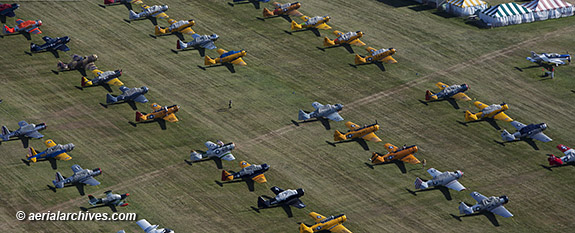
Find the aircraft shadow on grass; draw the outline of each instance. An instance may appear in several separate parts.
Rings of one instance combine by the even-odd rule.
[[[75,88],[76,88],[83,91],[86,88],[96,87],[100,86],[107,90],[108,92],[112,93],[113,91],[110,85],[105,83],[104,84],[98,85],[86,86],[88,87],[75,86]],[[127,103],[132,107],[133,110],[137,110],[136,107],[135,103],[129,104],[131,103]],[[108,105],[114,105],[112,104],[106,104],[100,103],[103,107],[107,108]]]
[[[179,32],[174,32],[169,34],[157,35],[149,34],[149,36],[155,39],[157,39],[159,37],[169,36],[174,35],[180,39],[181,41],[185,41],[184,35]]]
[[[269,207],[265,208],[262,208],[262,209],[252,206],[250,206],[251,209],[258,213],[259,213],[264,209],[269,209],[281,207],[284,211],[288,217],[289,218],[293,217],[293,213],[290,206],[288,205],[278,205]],[[266,195],[262,195],[262,197],[264,197],[268,199],[272,199],[273,198]]]
[[[50,162],[51,168],[54,170],[58,169],[57,168],[57,163],[56,159],[52,158],[47,158],[43,159],[40,159],[36,161],[38,162],[42,162],[46,161]],[[22,162],[28,166],[30,166],[31,163],[32,162],[25,159],[21,159]]]
[[[471,217],[480,215],[484,215],[494,226],[499,227],[500,225],[496,217],[492,212],[486,211],[482,211],[480,212],[466,215],[462,215],[458,216],[453,214],[450,214],[453,218],[459,221],[462,221],[462,218]],[[471,205],[466,203],[466,205],[471,206],[473,205]]]
[[[359,66],[370,65],[375,64],[381,71],[385,72],[386,70],[384,64],[381,62],[378,61],[370,63],[356,64],[347,64],[350,66],[357,69]]]
[[[320,34],[319,29],[315,28],[304,28],[302,29],[297,30],[293,31],[290,31],[284,30],[284,32],[290,35],[292,35],[294,33],[308,31],[312,31],[317,37],[321,37],[321,32]]]
[[[82,184],[67,184],[62,188],[76,187],[76,188],[81,196],[84,196],[85,194],[84,188],[85,184],[81,183]],[[48,188],[54,192],[57,192],[57,188],[51,185],[47,185]]]
[[[250,192],[254,192],[255,188],[254,181],[251,179],[237,179],[239,180],[234,180],[223,182],[215,180],[215,183],[222,187],[226,184],[230,184],[235,183],[245,182]],[[234,173],[233,171],[229,171],[227,172]]]
[[[357,142],[365,151],[369,151],[369,147],[364,139],[360,138],[356,138],[352,139],[341,141],[334,142],[326,141],[325,142],[330,145],[334,147],[336,147],[336,144],[345,143],[353,142]]]
[[[31,40],[31,36],[30,33],[26,32],[22,32],[20,33],[12,34],[8,34],[0,35],[0,39],[1,38],[8,36],[13,36],[21,34],[23,36],[29,41]]]
[[[258,0],[248,0],[246,1],[229,2],[228,1],[228,5],[232,6],[233,8],[236,5],[251,4],[249,3],[253,4],[255,9],[260,9],[260,1]]]
[[[55,58],[60,58],[60,56],[58,50],[46,50],[48,51],[44,51],[34,52],[37,53],[42,53],[51,52]],[[24,53],[30,56],[33,56],[33,53],[26,51],[24,51]]]
[[[551,169],[556,168],[570,166],[575,166],[575,162],[568,162],[570,163],[565,163],[561,165],[552,166],[548,166],[541,164],[540,165],[541,167],[546,169],[550,171],[554,171]]]
[[[157,26],[158,25],[157,20],[157,18],[153,17],[147,17],[144,19],[140,19],[134,20],[124,19],[124,21],[131,24],[132,21],[138,21],[147,19],[150,20],[151,23],[155,26]]]
[[[128,101],[121,101],[108,104],[100,103],[99,103],[102,107],[107,108],[109,107],[107,106],[122,104],[128,104],[133,110],[137,110],[137,107],[135,101],[131,100],[126,100]]]
[[[376,164],[364,163],[366,166],[372,169],[374,169],[376,165],[377,166],[391,164],[395,164],[401,172],[402,173],[404,174],[407,173],[407,168],[406,170],[405,164],[403,161],[395,160],[393,161]]]
[[[313,122],[320,121],[326,130],[330,130],[331,128],[329,121],[329,120],[323,117],[322,117],[320,118],[319,118],[308,120],[298,122],[294,120],[291,120],[291,121],[294,125],[299,126],[299,124],[303,124]]]
[[[409,193],[415,196],[417,196],[417,193],[422,192],[426,192],[436,190],[440,190],[441,192],[444,196],[446,200],[451,201],[452,199],[450,192],[447,187],[441,186],[436,186],[429,188],[420,190],[416,190],[414,191],[407,188],[406,189]],[[424,181],[426,181],[425,179]]]
[[[465,122],[459,121],[457,121],[458,123],[467,127],[469,125],[467,124],[472,124],[480,122],[488,122],[491,126],[497,130],[501,130],[502,129],[498,126],[497,121],[491,118],[483,118],[478,120]]]
[[[223,169],[223,167],[222,160],[219,158],[207,158],[199,160],[196,161],[184,160],[188,165],[192,166],[193,164],[198,163],[209,161],[214,161],[215,164],[218,169]],[[201,154],[205,154],[206,153],[205,151],[197,150],[195,151]]]
[[[155,120],[139,122],[135,122],[129,121],[128,123],[132,125],[133,127],[137,127],[138,124],[146,124],[155,123],[155,122],[159,124],[160,128],[163,130],[167,130],[166,123],[167,122],[163,119],[153,119]],[[141,113],[145,115],[147,113]]]
[[[0,140],[0,146],[3,143],[5,143],[9,141],[15,141],[20,140],[23,146],[23,148],[28,148],[29,146],[29,144],[30,138],[26,137],[23,137],[19,138],[10,138],[9,140],[5,141]],[[0,102],[1,104],[1,99]]]
[[[178,54],[180,52],[196,50],[199,52],[200,57],[204,57],[205,55],[205,48],[201,48],[201,47],[199,48],[191,48],[184,50],[180,50],[180,51],[172,49],[171,50],[173,53]]]
[[[115,206],[111,204],[107,205],[92,206],[87,208],[85,207],[80,207],[81,210],[86,212],[92,209],[100,208],[105,207],[109,207],[112,211],[113,212],[118,212],[116,206]]]
[[[288,15],[273,15],[275,16],[271,16],[264,18],[260,17],[256,17],[256,19],[263,21],[266,21],[264,20],[269,19],[281,17],[287,21],[287,22],[291,23],[292,20],[290,16]],[[291,32],[287,31],[283,31],[289,34],[291,34]]]
[[[236,72],[233,64],[229,63],[222,63],[218,64],[209,66],[202,66],[198,65],[198,69],[199,68],[205,71],[206,69],[211,68],[223,66],[225,66],[231,73],[235,73]]]
[[[82,76],[86,77],[87,75],[86,71],[84,70],[86,69],[76,69]],[[74,71],[72,70],[62,70],[64,71],[51,70],[53,73],[58,75],[60,73],[68,72],[70,71]]]
[[[451,98],[446,98],[448,99],[441,99],[425,101],[418,99],[419,102],[427,106],[430,104],[428,103],[437,102],[441,102],[446,101],[452,105],[454,109],[459,110],[460,108],[456,100]]]
[[[337,44],[339,45],[335,45],[327,47],[316,47],[317,49],[325,52],[326,49],[336,48],[340,47],[344,47],[350,54],[354,54],[355,53],[353,49],[350,44]]]
[[[502,141],[492,140],[502,146],[505,146],[505,144],[512,143],[521,142],[521,141],[525,142],[531,146],[534,150],[539,150],[539,148],[533,139],[529,138],[520,138],[519,140],[511,141]]]

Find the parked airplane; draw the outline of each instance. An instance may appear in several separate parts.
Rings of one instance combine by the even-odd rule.
[[[209,149],[203,153],[196,152],[195,150],[192,150],[190,157],[191,161],[197,161],[203,159],[221,159],[229,161],[235,160],[235,158],[231,152],[236,147],[234,142],[225,144],[218,139],[217,144],[210,141],[205,142],[205,146]]]
[[[72,159],[66,152],[70,152],[75,148],[74,144],[70,143],[63,145],[57,144],[52,140],[50,139],[45,141],[45,144],[47,148],[45,151],[40,152],[36,151],[33,147],[30,147],[28,152],[27,159],[29,161],[35,162],[39,159],[49,159],[64,160],[64,161]]]
[[[300,222],[300,233],[311,233],[316,232],[329,231],[335,233],[351,233],[343,224],[348,218],[343,214],[335,216],[326,217],[322,215],[312,211],[309,215],[317,223],[313,225],[308,225]]]
[[[256,181],[258,183],[266,183],[267,181],[263,173],[269,170],[270,166],[266,164],[258,165],[251,165],[245,161],[240,161],[240,167],[242,168],[239,172],[231,173],[225,170],[222,171],[222,181],[231,181],[235,179],[240,179]]]
[[[277,2],[273,3],[275,10],[271,11],[266,8],[264,8],[263,13],[263,17],[271,17],[275,16],[278,17],[280,16],[285,18],[289,20],[289,16],[302,16],[303,14],[297,10],[301,7],[301,4],[298,2],[282,4]]]
[[[8,27],[9,26],[4,25],[3,30],[3,34],[11,34],[24,33],[39,34],[43,33],[37,28],[42,25],[42,21],[40,20],[29,20],[25,21],[21,19],[17,19],[16,22],[17,25],[12,28]]]
[[[152,112],[147,114],[143,114],[138,111],[137,113],[136,111],[136,122],[143,122],[156,120],[160,120],[160,119],[168,121],[173,123],[179,121],[175,115],[175,113],[181,108],[177,105],[167,106],[163,106],[156,104],[158,103],[154,103],[150,106],[153,110]]]
[[[33,124],[29,124],[25,121],[18,122],[19,128],[12,132],[5,126],[2,126],[2,134],[0,135],[3,141],[8,141],[12,138],[17,138],[21,140],[25,148],[29,147],[28,146],[28,142],[29,138],[34,138],[38,139],[45,136],[37,132],[46,129],[46,123],[41,123],[37,125]]]
[[[122,70],[109,71],[105,71],[105,72],[98,69],[95,69],[91,71],[96,77],[93,79],[89,80],[85,77],[82,77],[81,83],[81,87],[99,86],[103,86],[104,88],[110,92],[112,91],[109,85],[124,86],[123,82],[120,81],[119,78],[122,74]]]
[[[531,57],[527,57],[526,59],[530,61],[541,65],[543,63],[551,63],[557,65],[555,66],[567,64],[564,62],[566,61],[570,63],[571,61],[571,55],[569,54],[547,53],[538,54],[532,51],[531,52]]]
[[[507,115],[503,112],[508,109],[508,105],[504,103],[499,105],[495,104],[489,106],[479,101],[475,101],[474,104],[480,111],[474,114],[467,110],[466,109],[465,116],[465,121],[475,121],[480,119],[489,118],[510,122],[514,120]]]
[[[122,102],[133,102],[146,103],[148,102],[147,98],[145,98],[144,94],[146,94],[149,90],[148,88],[144,86],[140,88],[130,88],[123,86],[122,85],[119,89],[123,93],[117,96],[114,96],[108,93],[106,96],[106,103],[108,104],[112,104]]]
[[[261,195],[258,199],[258,208],[261,209],[268,208],[272,208],[278,206],[292,206],[300,209],[306,207],[306,206],[299,198],[304,195],[304,191],[301,187],[296,190],[288,189],[289,190],[284,190],[276,186],[275,186],[270,189],[276,196],[276,197],[266,200]]]
[[[34,43],[31,43],[30,48],[31,53],[49,52],[53,53],[56,58],[58,58],[59,57],[58,50],[63,51],[68,51],[71,49],[66,45],[70,40],[69,36],[61,37],[51,38],[47,36],[42,37],[42,38],[46,43],[42,45],[38,45]]]
[[[344,134],[343,134],[337,130],[335,131],[334,136],[334,141],[339,141],[357,139],[363,139],[368,140],[374,142],[378,142],[383,141],[374,133],[380,128],[377,122],[374,124],[361,127],[354,123],[349,121],[344,124],[350,129]]]
[[[422,163],[413,155],[418,151],[418,147],[416,145],[408,146],[404,146],[399,148],[387,142],[384,146],[388,152],[387,154],[382,154],[374,151],[370,160],[372,164],[376,164],[387,163],[395,161],[400,161],[407,162],[413,164],[417,164]]]
[[[93,206],[95,206],[91,208],[95,208],[103,206],[109,206],[112,210],[113,212],[117,212],[116,208],[114,207],[118,206],[123,207],[128,206],[128,203],[125,202],[125,200],[129,195],[129,193],[121,194],[113,194],[111,190],[107,190],[109,191],[104,192],[107,196],[103,198],[96,198],[92,195],[88,195],[89,201],[89,203]]]
[[[441,89],[441,91],[437,93],[434,93],[429,90],[426,91],[425,100],[428,101],[432,101],[444,99],[454,99],[466,101],[472,100],[463,92],[468,91],[469,87],[467,84],[456,85],[452,85],[450,86],[441,82],[439,82],[435,85]]]
[[[509,199],[505,195],[498,197],[493,196],[488,198],[481,194],[477,192],[473,192],[470,194],[477,202],[475,205],[471,206],[466,205],[464,202],[461,202],[459,208],[461,214],[473,214],[474,212],[489,211],[503,217],[511,217],[513,216],[503,205],[508,203]]]
[[[143,11],[139,13],[135,13],[132,9],[131,11],[130,9],[129,16],[130,21],[144,19],[153,17],[162,19],[170,17],[164,12],[168,10],[168,5],[157,5],[149,6],[144,4],[140,7],[144,10]]]
[[[15,17],[15,13],[14,12],[19,6],[19,4],[14,3],[12,4],[0,4],[0,21],[3,23],[7,22],[6,21],[6,17]]]
[[[326,15],[327,16],[320,16],[312,17],[304,16],[300,17],[306,22],[299,24],[292,20],[291,23],[291,30],[294,31],[300,31],[311,30],[317,37],[321,36],[318,30],[319,29],[328,30],[332,28],[326,23],[330,20],[330,17]]]
[[[423,180],[417,177],[415,181],[415,189],[426,189],[433,186],[443,186],[457,191],[461,191],[467,189],[457,181],[461,178],[464,173],[459,170],[452,172],[441,172],[434,168],[431,168],[427,170],[430,175],[432,175],[433,179],[424,182]]]
[[[512,134],[505,130],[502,133],[502,139],[505,141],[512,141],[519,140],[522,138],[530,138],[538,140],[544,142],[548,142],[553,140],[542,132],[547,129],[547,125],[545,123],[535,124],[526,125],[517,121],[512,121],[511,123],[518,131]]]
[[[79,165],[75,164],[71,168],[74,173],[73,175],[67,178],[61,175],[60,171],[56,173],[56,179],[52,181],[56,188],[63,188],[67,184],[76,185],[80,185],[87,184],[93,186],[101,184],[96,179],[92,178],[99,175],[103,172],[100,168],[97,168],[92,170],[86,169],[82,169]]]
[[[308,120],[311,118],[326,118],[335,121],[340,121],[345,120],[337,113],[343,109],[343,105],[342,104],[338,104],[332,105],[331,104],[323,105],[318,102],[313,102],[312,105],[314,108],[316,110],[310,113],[307,113],[300,109],[299,112],[298,116],[298,120]]]
[[[324,37],[324,45],[326,48],[344,46],[349,53],[354,53],[353,49],[349,46],[352,45],[361,46],[365,46],[365,42],[364,44],[359,38],[361,38],[364,34],[360,31],[343,33],[343,32],[336,30],[335,29],[334,34],[339,37],[331,41],[328,37]]]
[[[232,65],[238,65],[245,66],[247,65],[242,58],[242,57],[246,56],[247,52],[245,50],[233,51],[227,51],[222,49],[218,49],[217,51],[220,55],[220,57],[216,58],[213,59],[208,56],[205,56],[205,63],[203,63],[207,66],[211,66],[219,63],[220,64],[226,66],[230,72],[234,73],[236,71],[235,70]]]
[[[65,63],[61,61],[58,61],[57,65],[58,71],[80,70],[87,69],[92,70],[97,69],[94,63],[98,58],[98,56],[94,54],[87,56],[82,57],[82,56],[75,54],[73,55],[72,56],[72,61],[68,63]]]
[[[566,146],[562,144],[560,144],[556,147],[560,150],[566,155],[564,157],[558,158],[552,154],[550,154],[548,160],[550,165],[553,166],[558,166],[569,163],[574,163],[575,161],[575,150]]]
[[[175,231],[171,229],[167,228],[159,228],[158,230],[159,225],[151,225],[146,219],[142,219],[136,222],[138,226],[139,226],[143,229],[145,233],[175,233]]]
[[[214,43],[219,37],[217,34],[207,35],[192,34],[192,38],[194,39],[188,42],[184,42],[180,40],[177,41],[177,49],[180,50],[195,49],[199,51],[201,56],[205,56],[205,49],[211,49],[209,50],[216,49],[215,43]],[[177,53],[176,49],[171,51]]]
[[[396,50],[392,48],[376,50],[375,48],[370,47],[366,48],[366,49],[369,54],[370,55],[364,56],[363,56],[356,54],[354,64],[355,62],[355,67],[358,65],[373,64],[377,65],[382,71],[386,71],[383,65],[383,63],[389,64],[393,64],[398,62],[391,56],[396,53]]]
[[[174,34],[178,33],[183,35],[184,34],[188,34],[190,35],[197,34],[190,28],[195,25],[195,21],[193,20],[183,20],[177,21],[173,19],[168,19],[168,21],[171,25],[167,28],[163,28],[158,25],[155,26],[155,33],[153,33],[157,36],[162,36]]]

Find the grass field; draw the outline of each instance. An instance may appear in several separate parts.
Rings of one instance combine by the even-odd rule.
[[[233,74],[223,67],[199,69],[203,62],[196,50],[174,54],[176,36],[150,38],[154,26],[148,20],[125,23],[129,11],[123,6],[98,7],[101,1],[20,1],[17,18],[43,21],[42,36],[71,36],[70,52],[59,54],[66,63],[72,54],[98,54],[97,67],[106,70],[123,69],[122,81],[129,87],[149,86],[148,100],[164,105],[178,104],[182,109],[176,114],[181,121],[162,130],[157,124],[130,125],[136,114],[127,104],[103,108],[97,103],[105,101],[106,90],[98,87],[79,90],[80,72],[51,73],[58,60],[50,53],[27,55],[30,41],[19,35],[0,38],[0,80],[1,86],[0,123],[14,130],[20,120],[36,123],[46,122],[45,138],[76,145],[70,161],[58,162],[58,171],[67,176],[73,174],[69,167],[76,163],[87,169],[102,168],[101,185],[85,188],[87,194],[102,196],[104,191],[129,192],[128,205],[119,212],[134,212],[151,223],[171,228],[178,232],[297,232],[299,222],[313,223],[307,215],[311,210],[326,215],[347,214],[345,226],[353,232],[563,232],[573,228],[574,168],[570,166],[548,170],[543,168],[548,153],[561,154],[555,147],[559,143],[575,148],[573,115],[575,82],[573,65],[558,67],[555,79],[541,78],[542,68],[529,68],[532,64],[524,59],[531,52],[574,52],[575,17],[485,30],[465,23],[462,19],[441,17],[433,10],[414,11],[416,5],[403,0],[305,1],[299,11],[310,16],[329,14],[333,19],[328,23],[336,30],[365,32],[363,42],[375,48],[396,48],[398,64],[387,65],[384,73],[374,66],[351,67],[354,57],[341,47],[320,51],[323,39],[310,32],[286,34],[290,24],[283,19],[257,20],[261,13],[250,4],[230,6],[226,0],[174,1],[143,1],[149,4],[168,4],[170,18],[196,20],[194,30],[201,34],[218,33],[217,47],[229,50],[246,49],[248,67],[237,67]],[[21,162],[27,152],[17,140],[0,144],[0,187],[0,228],[5,232],[115,232],[123,228],[128,232],[142,232],[135,222],[49,222],[16,221],[15,212],[74,212],[89,206],[87,197],[79,195],[75,188],[60,189],[55,193],[47,188],[56,173],[46,161],[27,166]],[[325,130],[319,122],[293,125],[298,109],[311,110],[312,101],[345,104],[341,116],[358,124],[380,123],[379,138],[396,145],[415,144],[421,149],[416,156],[438,170],[462,170],[465,174],[460,182],[469,189],[461,192],[451,191],[452,200],[448,201],[439,191],[421,192],[414,196],[408,192],[416,177],[431,177],[419,166],[407,165],[408,172],[404,175],[393,165],[376,166],[372,169],[365,165],[373,151],[384,152],[383,143],[369,143],[370,152],[353,143],[338,144],[335,148],[324,142],[333,140],[333,129],[345,130],[343,122],[331,123],[332,130]],[[527,124],[545,122],[550,127],[545,133],[555,141],[544,144],[538,141],[539,151],[522,142],[499,145],[500,131],[485,122],[462,125],[465,110],[477,111],[471,102],[459,102],[459,111],[445,102],[421,104],[426,89],[437,91],[435,84],[438,80],[450,84],[469,83],[468,96],[488,104],[505,102],[509,104],[508,116]],[[190,150],[204,150],[204,141],[217,139],[236,143],[235,162],[224,161],[224,169],[239,170],[238,161],[270,165],[266,185],[257,185],[252,193],[241,183],[217,186],[221,171],[211,162],[187,165]],[[488,196],[507,195],[511,200],[505,207],[516,216],[508,219],[497,217],[500,226],[496,227],[484,216],[465,217],[459,221],[449,215],[458,213],[458,201],[475,202],[469,195],[473,190]],[[292,208],[294,217],[288,218],[281,208],[253,211],[259,195],[272,196],[271,186],[305,189],[305,210]],[[43,140],[34,140],[29,143],[38,150],[44,150]],[[149,104],[138,104],[139,111],[150,112]],[[509,123],[497,122],[501,129],[514,129]],[[366,55],[364,48],[354,47],[355,53]],[[41,36],[33,35],[32,42],[42,43]],[[322,31],[322,36],[335,37],[330,31]],[[97,208],[94,212],[112,212],[107,208]],[[233,109],[227,109],[228,100],[233,100]],[[216,51],[205,51],[211,57],[217,56]],[[8,25],[14,26],[14,18],[8,18]],[[160,25],[167,26],[166,20],[157,20]]]

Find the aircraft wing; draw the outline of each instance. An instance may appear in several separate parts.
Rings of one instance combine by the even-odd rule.
[[[478,202],[480,202],[485,199],[488,198],[483,195],[477,192],[472,192],[470,195]]]
[[[346,226],[342,226],[344,225],[340,223],[341,224],[339,224],[335,226],[330,229],[330,232],[337,233],[353,233],[344,227]]]
[[[174,122],[175,122],[179,121],[175,115],[174,113],[171,113],[169,114],[163,118],[163,119],[173,123]]]
[[[58,45],[57,49],[63,51],[69,51],[70,49],[67,45],[63,44],[59,46]]]
[[[218,147],[218,146],[217,144],[210,141],[207,141],[205,144],[206,147],[210,150],[211,150]]]
[[[505,112],[501,112],[497,114],[493,117],[495,119],[504,121],[509,122],[513,121],[512,118],[511,118],[504,113]]]
[[[271,190],[274,194],[278,195],[280,193],[284,191],[284,190],[276,186],[275,186],[271,188]]]
[[[140,95],[133,100],[133,101],[142,103],[146,103],[148,102],[147,98],[143,95]]]
[[[554,59],[556,58],[550,59],[549,58],[545,56],[541,56],[540,58],[545,62],[559,64],[565,64],[564,62],[559,59]]]
[[[191,35],[197,34],[190,28],[192,27],[187,27],[183,29],[179,32],[182,34],[186,34]]]
[[[29,124],[25,121],[20,121],[19,123],[18,121],[18,125],[21,127],[23,127]]]
[[[240,167],[243,168],[250,166],[252,164],[247,163],[249,162],[243,161],[241,162],[240,163]]]
[[[387,143],[383,146],[385,146],[386,150],[390,153],[396,152],[398,150],[398,146],[397,148],[396,146],[389,143]]]
[[[41,134],[37,131],[33,131],[35,132],[30,132],[25,135],[32,138],[36,138],[38,139],[43,137],[44,135]]]
[[[366,50],[367,51],[371,54],[376,51],[377,51],[375,48],[371,47],[367,47]]]
[[[79,165],[75,164],[71,166],[72,171],[75,173],[76,173],[83,170]]]
[[[510,213],[505,207],[501,206],[500,206],[490,211],[496,214],[506,218],[511,217],[514,215]]]
[[[34,28],[26,29],[26,32],[34,34],[40,34],[42,33],[39,29],[38,27],[32,27]]]
[[[393,64],[398,62],[391,56],[387,56],[380,60],[382,62],[384,62],[388,64]]]
[[[52,147],[57,145],[53,140],[49,139],[50,140],[46,140],[45,143],[46,147]]]
[[[20,19],[18,19],[15,21],[17,25],[18,25],[24,22],[24,20]]]
[[[162,19],[169,18],[169,16],[164,12],[161,12],[154,14],[151,16]]]
[[[477,108],[481,110],[489,106],[479,101],[475,101],[474,104]]]
[[[306,205],[298,198],[296,199],[294,199],[290,204],[290,205],[299,209],[306,207]]]
[[[458,93],[454,95],[453,94],[453,98],[460,100],[469,101],[472,99],[465,94],[463,93]]]
[[[54,158],[58,160],[62,160],[64,161],[72,159],[72,157],[66,153],[62,153],[58,155]]]
[[[446,84],[441,82],[437,82],[439,83],[436,83],[436,86],[442,90],[450,86]]]
[[[193,39],[195,39],[201,37],[201,36],[196,33],[191,35]]]
[[[548,137],[548,136],[541,132],[540,132],[536,134],[531,136],[530,137],[537,140],[544,142],[548,142],[552,141],[552,139]]]
[[[430,175],[434,178],[438,175],[442,174],[443,173],[434,168],[431,168],[427,170]]]
[[[352,44],[358,46],[365,46],[366,44],[360,40],[358,39],[354,40],[349,44]]]
[[[368,134],[364,136],[363,135],[363,139],[368,140],[374,142],[381,142],[382,140],[373,132]]]
[[[420,162],[413,154],[409,154],[411,155],[406,156],[401,159],[401,161],[410,163],[411,164],[419,164]]]
[[[345,120],[336,112],[333,113],[326,116],[326,117],[331,120],[336,121],[340,121]]]
[[[98,76],[102,73],[104,72],[98,69],[94,69],[93,71],[92,69],[92,73],[96,76]]]
[[[152,110],[156,111],[157,110],[161,109],[163,107],[157,104],[158,103],[153,103],[151,106]]]
[[[324,106],[325,105],[323,105],[318,102],[313,102],[312,105],[316,110]]]
[[[119,86],[123,86],[124,85],[123,82],[122,82],[117,78],[113,78],[115,79],[112,79],[108,81],[107,80],[107,84],[115,85]]]
[[[316,25],[315,28],[326,30],[332,29],[330,26],[325,23],[321,23],[323,24]]]
[[[467,189],[456,180],[454,180],[445,185],[446,187],[457,191],[461,191]]]
[[[119,88],[120,92],[121,90],[123,94],[124,93],[130,89],[131,88],[129,88],[125,86],[122,86]]]
[[[257,182],[258,183],[266,183],[267,181],[264,175],[265,174],[260,174],[252,178],[252,180]]]
[[[345,33],[342,32],[337,30],[336,30],[333,32],[336,36],[340,36]]]
[[[242,58],[238,58],[234,60],[230,63],[237,65],[246,66],[247,64]]]
[[[213,41],[209,42],[208,42],[201,46],[207,49],[215,49],[217,48],[214,43]]]
[[[513,126],[518,130],[519,130],[524,127],[526,126],[526,125],[517,121],[514,121],[510,122],[512,126]]]
[[[361,127],[354,123],[350,121],[349,121],[344,124],[351,130],[356,130],[360,128],[361,128]]]
[[[272,4],[276,9],[281,7],[281,3],[277,2],[273,2]]]
[[[318,223],[324,220],[325,218],[326,220],[326,217],[322,215],[315,212],[311,212],[310,214],[309,212],[309,216],[314,219],[315,222]]]
[[[229,52],[223,49],[218,49],[217,51],[220,55],[220,56],[225,53],[227,52]]]
[[[299,16],[303,15],[302,13],[297,10],[293,10],[289,12],[288,11],[288,15],[295,16]]]
[[[80,182],[93,186],[96,186],[100,184],[101,183],[92,177],[89,177],[85,179]]]

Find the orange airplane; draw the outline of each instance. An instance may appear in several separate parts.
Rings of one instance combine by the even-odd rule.
[[[140,111],[136,112],[136,121],[139,122],[143,122],[161,119],[171,122],[177,122],[178,120],[174,113],[178,111],[180,107],[178,105],[166,106],[162,107],[156,103],[152,103],[151,107],[154,111],[145,115],[139,112]]]
[[[248,64],[243,61],[242,57],[246,55],[248,53],[244,50],[236,51],[227,51],[222,49],[218,49],[217,51],[220,55],[220,57],[213,59],[208,56],[205,56],[205,65],[207,66],[214,65],[219,63],[222,65],[226,66],[230,71],[230,72],[234,73],[235,71],[232,64],[238,65],[245,66]]]
[[[173,19],[168,19],[168,21],[171,25],[167,28],[163,28],[158,25],[156,25],[155,30],[155,35],[157,36],[161,36],[173,34],[178,33],[183,34],[187,34],[191,35],[196,33],[190,28],[195,25],[195,21],[193,20],[183,20],[177,21]]]
[[[378,142],[383,141],[373,133],[379,130],[379,126],[377,122],[374,124],[361,127],[354,123],[349,121],[344,124],[350,129],[344,134],[343,134],[337,130],[335,131],[334,136],[334,141],[340,141],[357,139],[361,139],[368,140],[374,142]]]
[[[273,4],[275,8],[273,12],[264,7],[263,16],[265,17],[280,16],[285,16],[287,17],[288,15],[293,16],[299,16],[304,15],[297,10],[302,6],[299,2],[282,4],[278,3],[279,2],[274,2]]]
[[[9,27],[5,25],[4,24],[3,33],[5,34],[24,33],[39,34],[43,33],[37,28],[42,25],[42,21],[40,20],[29,20],[25,21],[21,19],[17,19],[16,22],[17,25],[12,28]]]
[[[313,225],[307,225],[303,223],[300,224],[300,233],[304,233],[323,232],[327,231],[335,233],[352,233],[346,227],[342,225],[348,218],[343,214],[335,216],[326,217],[322,215],[312,211],[309,215],[317,223]]]
[[[422,163],[413,155],[418,151],[418,147],[416,145],[408,146],[403,146],[401,149],[389,143],[387,143],[384,145],[388,152],[388,153],[384,155],[374,151],[370,160],[372,164],[376,164],[387,163],[399,160],[405,162],[413,164],[417,164]]]
[[[339,37],[331,41],[328,37],[324,37],[324,46],[326,47],[339,45],[343,45],[343,46],[352,44],[358,46],[366,46],[364,45],[366,44],[359,40],[363,35],[362,31],[344,33],[340,31],[334,30],[334,34]]]
[[[475,101],[474,104],[480,111],[474,114],[467,110],[466,109],[465,116],[465,121],[476,121],[480,119],[488,118],[510,122],[514,120],[507,115],[503,112],[508,109],[508,105],[506,103],[489,105],[489,106],[479,101]]]

